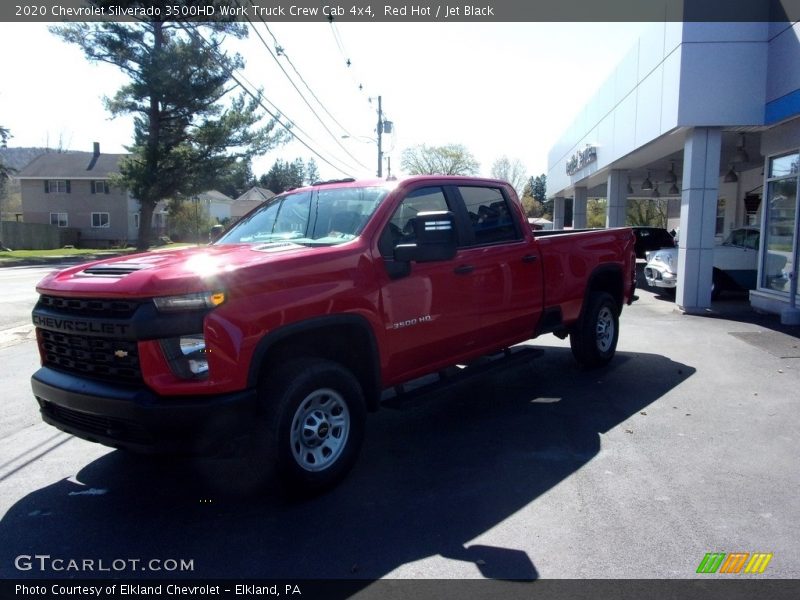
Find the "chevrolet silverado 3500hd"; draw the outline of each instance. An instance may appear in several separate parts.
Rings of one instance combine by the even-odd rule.
[[[532,232],[513,188],[503,181],[465,177],[419,176],[397,181],[335,181],[289,191],[253,210],[210,246],[121,257],[75,266],[48,276],[36,287],[41,296],[33,312],[42,366],[32,377],[32,388],[45,421],[80,438],[141,452],[218,453],[240,438],[259,438],[258,448],[287,485],[312,493],[333,485],[347,473],[357,458],[369,411],[378,409],[383,391],[498,351],[548,332],[570,339],[575,358],[588,368],[604,365],[615,355],[622,307],[632,301],[635,283],[634,237],[630,229]]]

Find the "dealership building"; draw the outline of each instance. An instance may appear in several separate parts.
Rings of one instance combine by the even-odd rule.
[[[679,256],[676,304],[687,313],[703,312],[710,307],[714,248],[734,228],[751,225],[761,229],[756,288],[750,292],[750,302],[754,309],[781,314],[785,323],[799,323],[797,285],[800,204],[798,198],[800,155],[800,23],[782,22],[731,23],[665,22],[651,26],[622,60],[548,153],[547,195],[554,199],[555,228],[564,225],[564,207],[571,202],[574,228],[586,227],[587,201],[594,198],[607,200],[607,227],[626,226],[628,199],[658,199],[667,209],[667,228],[679,232]]]

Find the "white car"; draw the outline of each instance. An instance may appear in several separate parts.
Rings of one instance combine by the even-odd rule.
[[[758,251],[760,240],[760,232],[758,228],[744,227],[732,231],[725,241],[714,249],[714,265],[712,277],[712,298],[717,298],[723,290],[742,290],[755,289],[757,283],[758,261]],[[651,287],[659,289],[674,290],[677,285],[678,261],[678,247],[652,251],[647,254],[647,262],[644,271],[647,284]],[[785,265],[786,258],[777,254],[770,253],[768,259],[770,272],[781,272]]]

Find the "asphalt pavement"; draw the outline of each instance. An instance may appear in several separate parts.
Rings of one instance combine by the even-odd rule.
[[[781,326],[777,317],[754,315],[743,297],[731,296],[716,303],[708,316],[686,316],[675,311],[674,303],[641,289],[640,300],[623,311],[618,355],[608,368],[589,372],[576,367],[566,342],[550,336],[530,342],[546,353],[523,367],[503,371],[424,401],[370,415],[362,458],[340,487],[316,499],[298,503],[270,489],[254,494],[247,476],[227,462],[140,459],[68,436],[40,423],[27,381],[37,361],[34,343],[28,337],[0,348],[6,416],[0,422],[0,577],[44,578],[65,576],[50,569],[19,570],[15,561],[20,555],[40,553],[62,558],[127,559],[190,559],[194,570],[169,576],[200,578],[468,579],[661,578],[756,578],[760,575],[697,575],[696,570],[707,552],[772,553],[764,578],[800,577],[800,470],[797,463],[800,416],[796,406],[800,381],[800,330]],[[158,577],[164,573],[133,569],[113,576],[139,578]],[[92,577],[98,573],[76,572],[68,577]]]

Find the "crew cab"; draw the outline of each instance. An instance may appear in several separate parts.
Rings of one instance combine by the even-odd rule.
[[[604,365],[615,356],[622,307],[632,301],[635,282],[634,238],[630,229],[532,232],[513,188],[503,181],[465,177],[419,176],[396,181],[335,181],[289,191],[256,208],[209,246],[120,257],[76,266],[46,277],[37,287],[40,297],[33,311],[42,366],[32,377],[32,388],[44,420],[62,430],[91,441],[142,452],[224,453],[243,444],[264,457],[259,463],[273,465],[281,480],[296,490],[314,493],[339,481],[354,464],[364,434],[367,413],[378,408],[385,390],[402,390],[402,384],[505,349],[547,332],[569,338],[575,358],[588,368]]]

